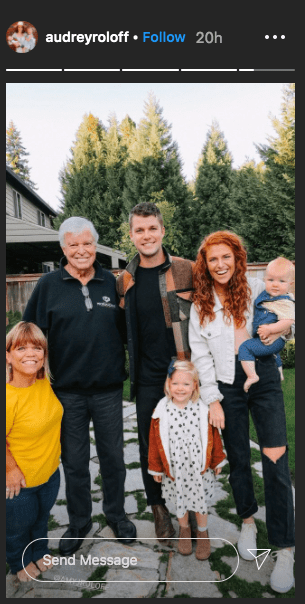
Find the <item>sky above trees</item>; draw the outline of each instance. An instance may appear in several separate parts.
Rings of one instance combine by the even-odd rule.
[[[273,132],[269,114],[280,117],[282,83],[214,83],[162,84],[158,83],[128,84],[121,83],[113,84],[48,84],[19,83],[7,85],[7,127],[11,119],[21,134],[23,143],[29,154],[28,158],[32,179],[38,185],[37,193],[55,209],[59,209],[60,188],[59,173],[68,158],[78,129],[85,114],[92,112],[107,126],[114,113],[119,123],[128,115],[138,125],[143,116],[144,104],[150,90],[154,93],[163,109],[163,115],[171,127],[172,140],[177,143],[182,164],[182,173],[188,181],[195,177],[195,170],[208,132],[214,119],[218,122],[232,156],[232,167],[237,168],[249,158],[259,162],[261,157],[253,144],[264,144]]]

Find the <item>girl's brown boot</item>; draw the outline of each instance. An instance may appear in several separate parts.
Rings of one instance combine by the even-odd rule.
[[[179,526],[179,534],[178,551],[183,555],[190,555],[192,552],[191,530],[190,526],[186,527]]]
[[[204,560],[208,558],[209,558],[211,552],[210,545],[210,541],[208,537],[208,532],[207,530],[203,531],[199,531],[197,528],[197,544],[196,551],[195,555],[198,560]]]

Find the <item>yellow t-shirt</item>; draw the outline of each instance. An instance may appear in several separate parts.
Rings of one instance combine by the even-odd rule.
[[[60,460],[60,432],[63,409],[61,404],[54,393],[47,378],[37,380],[32,386],[21,388],[15,387],[9,384],[6,385],[6,406],[7,410],[6,419],[6,441],[15,460],[25,477],[27,487],[33,487],[46,483],[58,467]]]

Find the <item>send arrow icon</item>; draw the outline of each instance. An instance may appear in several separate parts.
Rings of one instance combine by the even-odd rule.
[[[271,550],[272,549],[259,549],[255,550],[249,549],[248,550],[255,559],[256,561],[257,569],[259,570],[265,561]],[[255,551],[256,552],[260,551],[261,553],[257,555],[256,556],[253,552]]]

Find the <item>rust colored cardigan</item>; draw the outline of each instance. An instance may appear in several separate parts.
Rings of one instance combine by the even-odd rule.
[[[165,414],[166,396],[158,404],[153,414],[151,422],[149,440],[148,472],[154,475],[164,473],[174,481],[174,477],[170,473],[170,467],[168,455],[166,452],[168,445],[165,441],[166,436],[164,424]],[[203,444],[207,444],[206,449],[204,470],[201,473],[203,474],[208,468],[215,469],[226,457],[223,448],[221,439],[217,428],[211,425],[207,422],[207,408],[202,402],[202,412],[206,414],[204,424],[201,423],[201,433],[203,430],[203,425],[207,424],[207,432],[202,440]]]

